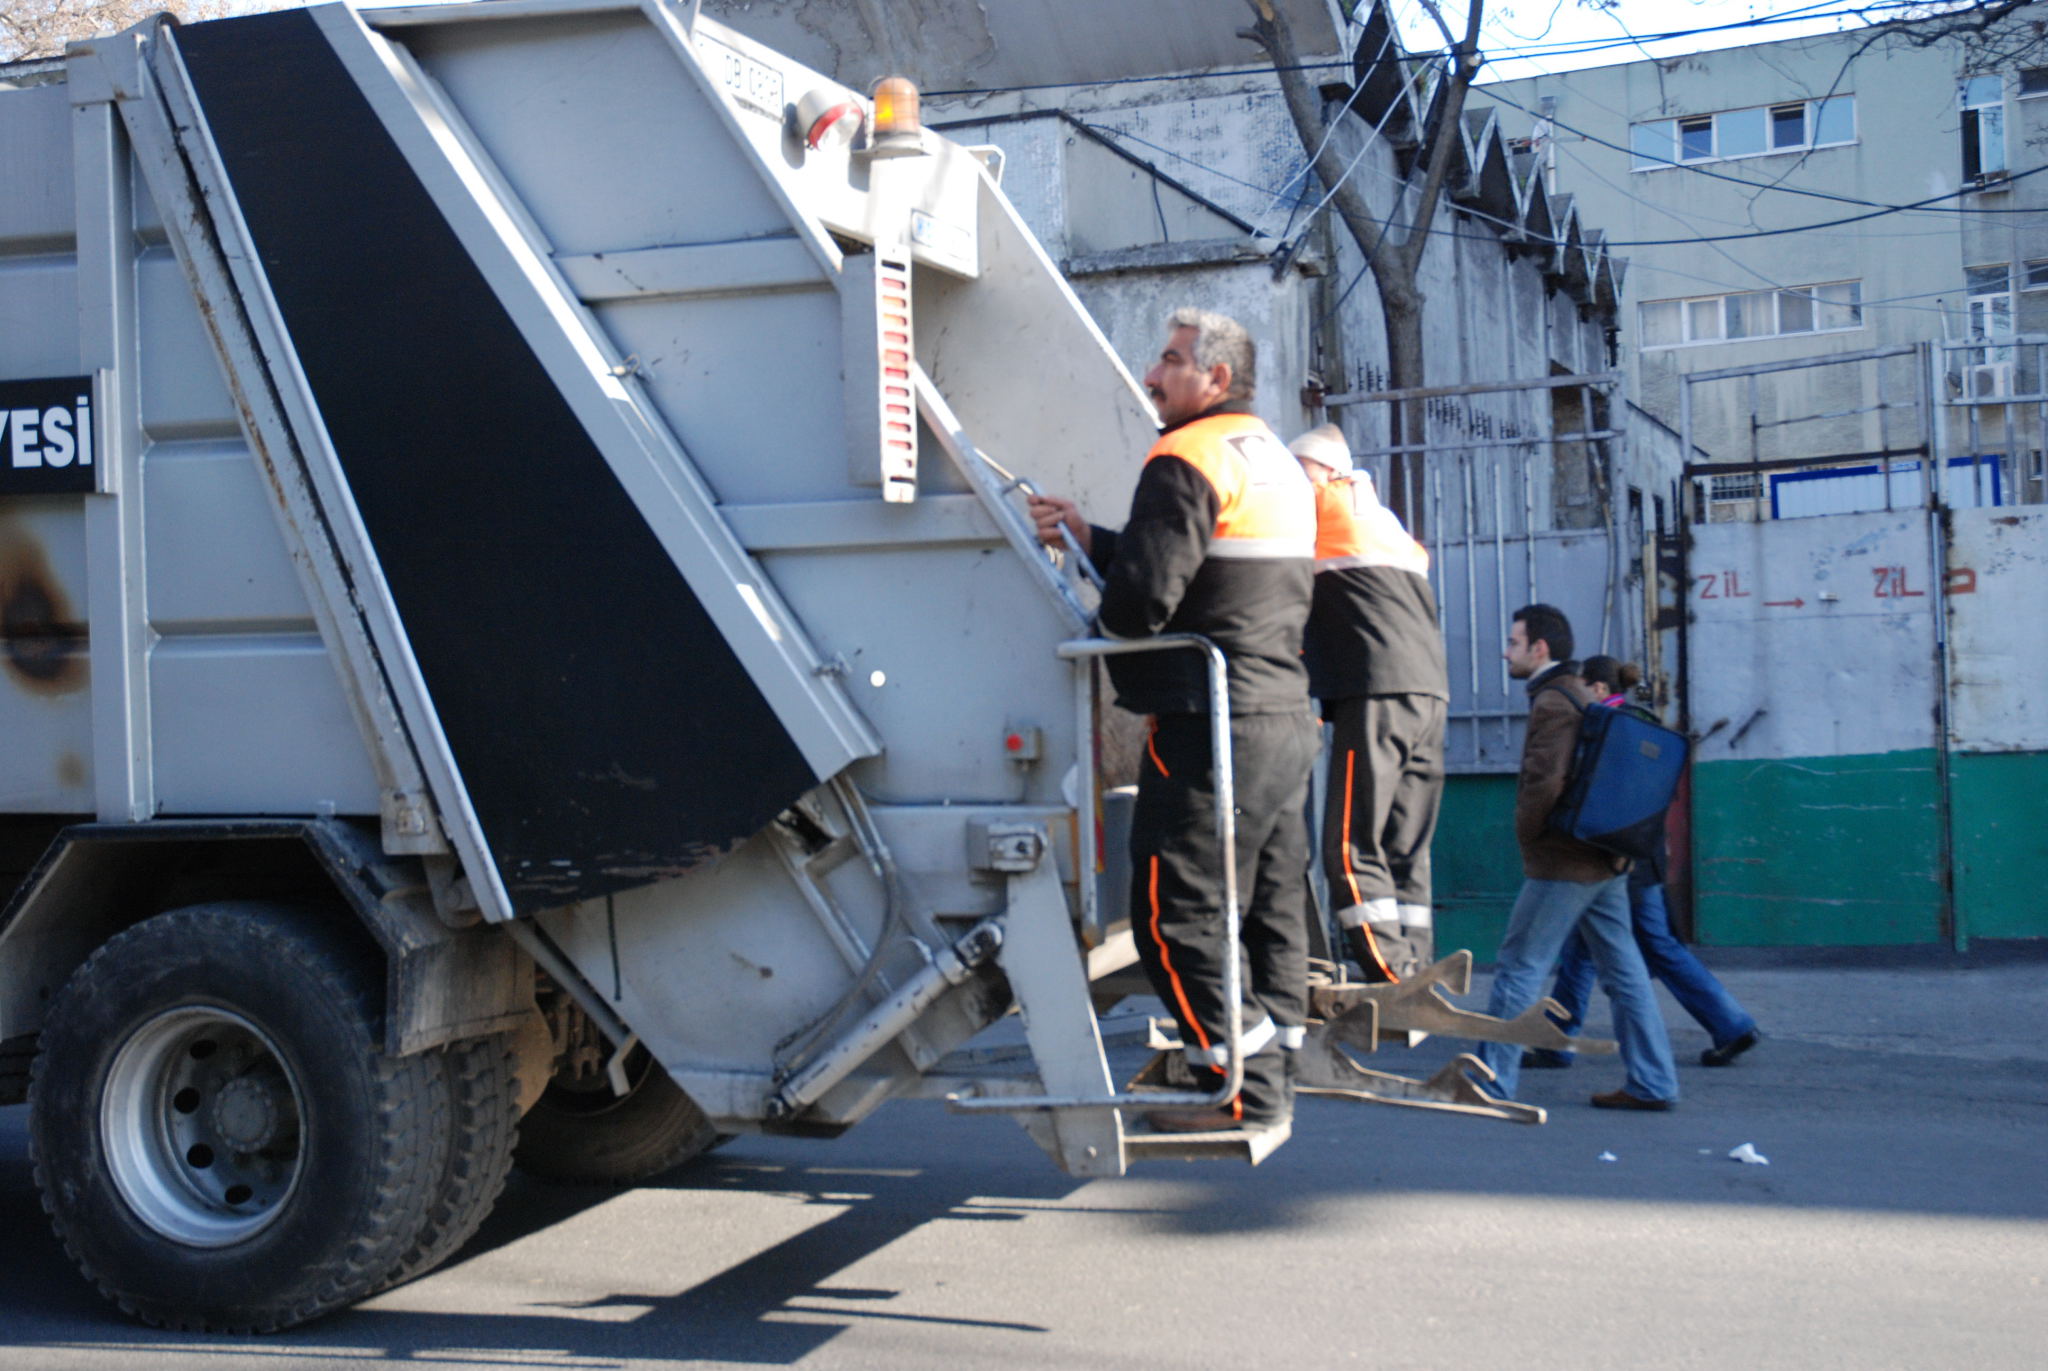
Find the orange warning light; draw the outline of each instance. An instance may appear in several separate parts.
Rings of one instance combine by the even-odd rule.
[[[873,115],[871,124],[870,152],[880,157],[911,155],[923,152],[920,96],[914,84],[905,77],[891,76],[879,80],[872,93]]]

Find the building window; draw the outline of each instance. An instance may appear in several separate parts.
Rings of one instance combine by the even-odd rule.
[[[1762,481],[1760,475],[1753,473],[1718,475],[1710,477],[1710,499],[1716,502],[1731,500],[1752,500],[1762,497]]]
[[[2004,124],[2003,82],[2000,75],[1968,77],[1959,87],[1961,112],[1962,175],[1965,181],[1980,182],[2002,178],[2007,170]]]
[[[2029,291],[2048,289],[2048,259],[2035,259],[2023,263],[2022,268],[2021,289]]]
[[[1771,133],[1773,150],[1796,149],[1807,145],[1807,106],[1804,102],[1771,108]]]
[[[2025,99],[2048,95],[2048,67],[2022,69],[2019,73],[2019,98]]]
[[[2013,300],[2009,265],[2000,264],[1966,268],[1967,326],[1969,341],[1985,342],[2009,339],[2013,331]],[[1981,360],[1986,363],[2010,362],[2015,349],[2006,346],[1984,348]]]
[[[1715,156],[1714,121],[1711,117],[1677,120],[1680,155],[1683,160],[1690,161],[1714,160]]]
[[[1846,331],[1861,328],[1860,282],[1850,281],[1644,303],[1639,307],[1640,348],[1648,349],[1815,333]]]
[[[1823,100],[1805,101],[1639,123],[1630,126],[1633,170],[1656,170],[1676,164],[1726,160],[1853,143],[1856,139],[1853,95],[1840,95]]]

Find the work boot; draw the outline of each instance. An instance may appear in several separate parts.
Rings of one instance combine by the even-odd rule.
[[[1270,1045],[1247,1059],[1240,1092],[1234,1100],[1222,1106],[1152,1110],[1143,1115],[1146,1123],[1155,1133],[1198,1133],[1269,1129],[1291,1123],[1293,1108],[1293,1054]],[[1217,1089],[1223,1085],[1225,1073],[1211,1066],[1194,1072],[1196,1089]]]
[[[1208,1133],[1237,1131],[1245,1126],[1230,1109],[1219,1107],[1147,1111],[1143,1117],[1148,1126],[1154,1133]]]

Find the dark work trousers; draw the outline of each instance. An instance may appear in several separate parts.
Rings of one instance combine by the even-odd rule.
[[[1332,902],[1344,927],[1355,927],[1367,918],[1363,910],[1385,911],[1370,922],[1392,924],[1397,906],[1431,906],[1430,845],[1437,823],[1444,782],[1443,735],[1448,704],[1440,698],[1416,693],[1354,697],[1324,702],[1324,713],[1333,730],[1321,851]]]
[[[1205,714],[1160,715],[1152,722],[1132,824],[1132,917],[1137,948],[1151,985],[1176,1018],[1198,1082],[1214,1090],[1227,1066],[1224,973],[1226,959],[1223,869],[1216,825],[1210,722]],[[1242,1030],[1247,1057],[1238,1115],[1249,1123],[1271,1122],[1289,1110],[1282,1043],[1297,1045],[1306,1016],[1307,896],[1303,876],[1309,854],[1303,805],[1318,738],[1313,722],[1306,712],[1246,715],[1231,718],[1237,871],[1244,962]]]

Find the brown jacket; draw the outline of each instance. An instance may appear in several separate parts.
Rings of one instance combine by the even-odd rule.
[[[1628,869],[1629,861],[1547,828],[1547,821],[1566,784],[1575,749],[1582,705],[1595,702],[1595,696],[1569,664],[1530,683],[1531,703],[1517,792],[1516,835],[1522,851],[1525,875],[1532,879],[1590,882],[1604,880]]]

